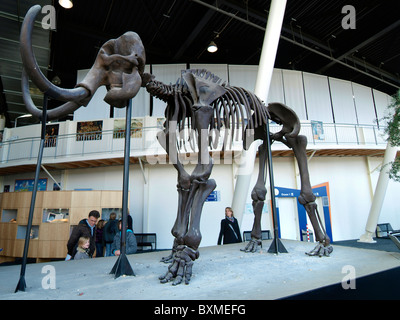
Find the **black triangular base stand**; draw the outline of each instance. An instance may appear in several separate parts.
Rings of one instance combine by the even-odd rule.
[[[121,254],[119,257],[110,273],[111,274],[115,274],[115,278],[117,278],[123,275],[130,276],[135,276],[135,274],[125,254]]]
[[[25,291],[26,287],[25,277],[23,276],[21,276],[16,288],[15,293],[19,291]]]
[[[288,253],[288,252],[282,243],[279,238],[274,238],[274,239],[271,244],[269,250],[268,248],[268,253]]]

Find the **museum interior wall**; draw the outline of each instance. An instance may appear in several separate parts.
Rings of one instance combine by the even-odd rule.
[[[301,120],[314,120],[329,123],[334,123],[373,125],[383,117],[385,109],[390,102],[390,97],[385,93],[348,81],[294,70],[274,69],[271,85],[267,102],[283,102],[294,110]],[[198,69],[205,68],[217,75],[224,81],[229,81],[230,85],[239,86],[254,91],[258,66],[222,65],[203,65],[191,64],[189,68]],[[90,104],[85,108],[78,109],[74,114],[74,121],[101,119],[109,117],[109,107],[103,100],[104,92],[98,91],[94,96]],[[173,65],[153,65],[152,70],[157,79],[167,84],[175,84],[182,71],[186,69],[186,65],[182,64]],[[150,114],[150,96],[145,90],[141,90],[133,101],[133,117],[143,117]],[[160,117],[164,115],[165,105],[162,101],[153,98],[153,116]],[[78,83],[85,76],[88,70],[79,70],[77,79]],[[126,113],[122,110],[115,109],[114,117],[124,117]],[[147,65],[145,72],[150,72]]]
[[[372,200],[372,191],[376,184],[379,172],[375,171],[370,176],[369,171],[379,166],[379,158],[351,157],[317,157],[310,161],[311,184],[316,185],[329,182],[329,198],[332,235],[333,241],[356,239],[363,233]],[[167,249],[171,246],[173,238],[170,232],[175,219],[177,198],[176,185],[176,174],[171,164],[163,165],[145,165],[143,173],[139,165],[131,165],[130,172],[130,213],[133,217],[135,232],[141,233],[152,232],[157,233],[157,249]],[[237,164],[222,164],[215,166],[211,177],[217,180],[217,186],[216,191],[218,195],[217,201],[209,201],[205,203],[201,222],[201,229],[203,237],[202,246],[215,245],[218,237],[220,221],[224,218],[224,208],[231,204]],[[114,166],[98,168],[65,170],[61,172],[52,172],[52,176],[59,181],[68,190],[121,190],[122,178],[122,166]],[[299,184],[293,157],[274,158],[275,186],[280,187],[297,189]],[[399,185],[390,180],[379,223],[390,222],[394,228],[400,225],[400,221],[396,204],[399,190]],[[242,232],[251,230],[253,219],[250,195],[247,195],[246,210],[242,217],[241,228]],[[270,192],[267,199],[262,220],[262,230],[272,230],[272,222],[270,214]],[[25,173],[18,175],[3,177],[3,183],[13,184],[15,180],[33,178],[30,174]],[[293,211],[286,219],[294,219],[297,212],[296,203],[293,204]],[[257,178],[258,168],[256,164],[252,178],[251,187]],[[295,240],[300,240],[298,230],[287,237]],[[89,208],[80,212],[80,216],[85,217],[90,212]],[[284,230],[286,223],[282,216],[279,227]],[[277,206],[281,207],[287,199],[279,199]],[[43,171],[40,178],[50,180]]]
[[[324,219],[331,229],[333,241],[356,239],[363,234],[379,173],[379,168],[382,158],[373,152],[385,150],[386,143],[378,125],[391,98],[382,92],[350,82],[298,71],[275,69],[268,100],[283,102],[294,109],[301,119],[304,132],[308,137],[310,154],[309,163],[311,182],[313,186],[324,185],[327,195],[316,198],[319,208],[326,207],[328,214]],[[102,100],[103,95],[99,90],[87,107],[78,109],[74,114],[74,120],[48,124],[57,131],[56,140],[49,140],[49,145],[45,148],[43,161],[44,167],[60,162],[74,162],[103,159],[105,164],[95,168],[75,168],[49,171],[50,175],[42,171],[39,177],[46,181],[45,190],[54,194],[55,181],[61,186],[62,192],[122,191],[122,164],[106,165],[108,159],[122,157],[124,140],[121,131],[123,127],[125,110],[114,109],[114,118],[110,118],[110,109]],[[131,156],[141,160],[130,166],[129,188],[130,192],[129,209],[134,221],[134,231],[140,233],[157,233],[157,249],[169,249],[172,245],[173,238],[170,232],[176,216],[177,195],[176,186],[176,172],[173,166],[165,161],[165,153],[156,140],[156,132],[160,130],[163,118],[164,104],[154,98],[152,114],[150,118],[150,97],[142,89],[133,102],[133,116],[134,130],[131,135]],[[238,173],[241,145],[238,141],[232,146],[233,156],[217,161],[211,176],[218,183],[213,195],[204,205],[201,221],[202,246],[216,245],[221,220],[224,216],[224,208],[231,205],[234,187]],[[4,137],[0,153],[0,167],[4,168],[35,163],[39,141],[40,125],[4,129]],[[296,200],[291,196],[278,198],[281,235],[289,239],[302,240]],[[282,154],[273,158],[275,187],[298,190],[300,183],[295,160],[291,154]],[[207,68],[232,84],[253,90],[257,66],[212,65]],[[400,220],[396,198],[400,191],[400,185],[390,180],[379,222],[390,222],[394,228],[400,229]],[[21,183],[33,180],[34,172],[1,175],[0,180],[0,191],[12,193],[21,190]],[[160,81],[175,83],[185,65],[153,65],[153,72]],[[250,192],[258,173],[257,163],[252,174],[252,180],[246,202],[246,208],[241,219],[241,232],[251,230],[253,221]],[[312,150],[328,149],[368,150],[371,154],[360,155],[348,153],[343,155],[313,156]],[[262,219],[262,230],[272,230],[270,199],[271,195],[269,191]],[[313,122],[319,122],[324,131],[315,134]],[[287,150],[284,145],[274,144],[273,151]],[[79,214],[84,217],[90,210],[86,207]],[[3,229],[8,223],[6,217],[0,223]],[[188,172],[194,167],[193,163],[188,159]],[[85,132],[89,123],[95,132]],[[78,73],[78,80],[87,72],[83,70]],[[191,65],[190,68],[204,68],[204,65]]]

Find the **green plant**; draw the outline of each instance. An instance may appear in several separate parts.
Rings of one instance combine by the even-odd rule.
[[[387,140],[392,147],[396,147],[400,146],[400,90],[392,97],[392,103],[387,107],[389,114],[382,119],[386,121],[387,125],[384,131],[387,136],[388,136]],[[389,171],[389,177],[394,180],[400,183],[400,157],[397,156],[395,160],[389,164],[391,167]]]

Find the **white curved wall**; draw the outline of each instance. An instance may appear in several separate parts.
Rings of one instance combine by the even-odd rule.
[[[293,109],[301,120],[315,120],[327,123],[373,125],[383,117],[385,109],[390,102],[390,96],[386,94],[353,82],[328,77],[299,71],[279,69],[274,69],[268,98],[268,102],[280,102],[284,103]],[[206,69],[214,73],[224,80],[229,81],[230,85],[239,86],[254,91],[258,66],[220,65],[204,65],[192,64],[190,68]],[[74,114],[74,120],[79,121],[109,118],[109,107],[103,100],[105,89],[101,87],[87,107],[78,109]],[[182,70],[187,69],[185,64],[174,64],[172,65],[151,65],[152,71],[156,79],[168,84],[175,84],[180,75]],[[150,97],[143,87],[133,101],[133,117],[143,117],[150,114]],[[153,116],[163,117],[165,108],[165,103],[153,97]],[[126,112],[122,109],[114,109],[114,117],[124,117]],[[80,70],[78,74],[78,81],[84,77],[88,70]],[[150,72],[150,66],[146,66],[146,72]]]

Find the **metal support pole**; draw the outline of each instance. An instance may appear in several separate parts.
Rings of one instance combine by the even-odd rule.
[[[113,268],[110,274],[115,274],[115,279],[123,275],[131,275],[135,276],[134,272],[126,256],[126,236],[128,217],[128,202],[129,180],[129,173],[130,151],[131,127],[132,104],[132,100],[130,99],[126,108],[125,142],[124,158],[123,181],[123,186],[122,209],[122,225],[121,236],[120,255]]]
[[[283,253],[287,253],[286,249],[280,240],[278,234],[278,224],[276,211],[275,190],[274,184],[273,167],[272,160],[271,143],[270,139],[269,120],[268,120],[266,125],[267,137],[267,144],[268,156],[267,158],[269,175],[270,187],[271,200],[272,206],[273,221],[274,229],[274,239],[271,244],[268,250],[269,253],[274,253],[278,254],[279,252]]]
[[[15,292],[21,291],[25,291],[26,288],[25,275],[29,245],[34,211],[37,191],[38,187],[38,183],[42,160],[46,133],[47,111],[48,96],[45,93],[44,97],[42,113],[41,122],[41,138],[36,168],[34,183],[31,199],[30,209],[29,213],[28,222],[25,238],[23,257],[20,274],[20,278],[16,288]]]
[[[287,0],[272,0],[271,3],[268,18],[258,70],[255,89],[255,93],[262,101],[267,102],[270,85],[280,36],[283,20]],[[241,158],[241,163],[246,163],[247,172],[244,172],[237,177],[232,203],[232,207],[235,213],[235,216],[238,216],[239,224],[241,224],[241,218],[245,208],[252,172],[253,172],[257,149],[251,149],[247,151],[243,150]]]

